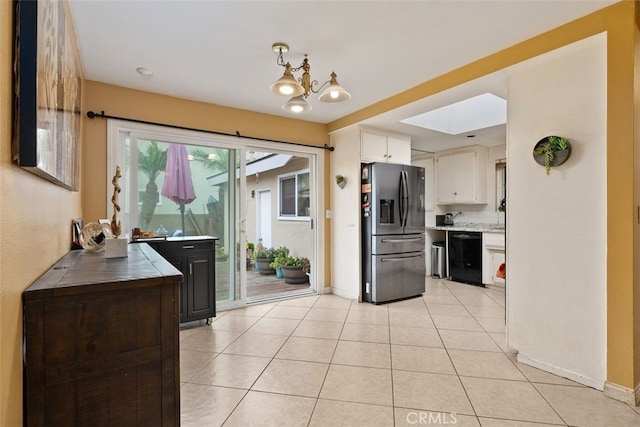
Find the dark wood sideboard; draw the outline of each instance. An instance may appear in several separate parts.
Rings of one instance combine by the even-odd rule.
[[[106,259],[103,253],[89,253],[81,250],[71,251],[24,292],[24,424],[28,426],[66,426],[79,425],[124,426],[142,425],[155,426],[176,426],[180,425],[179,394],[179,292],[183,274],[146,244],[129,245],[129,257]]]

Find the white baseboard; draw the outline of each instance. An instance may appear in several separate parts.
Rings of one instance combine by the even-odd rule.
[[[634,389],[627,388],[607,381],[604,385],[604,394],[609,397],[620,401],[629,405],[636,406],[640,403],[640,384]]]
[[[589,378],[577,373],[552,365],[532,359],[518,352],[517,361],[522,363],[562,377],[601,391],[604,389],[604,382]]]
[[[358,300],[358,294],[353,294],[337,288],[333,287],[331,287],[331,293],[340,297],[352,300]]]

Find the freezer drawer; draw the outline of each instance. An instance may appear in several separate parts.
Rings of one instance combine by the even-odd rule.
[[[424,234],[411,234],[409,235],[394,235],[372,236],[372,249],[371,253],[374,255],[393,254],[411,252],[425,251],[425,238]]]
[[[424,251],[400,254],[372,256],[372,270],[370,288],[370,296],[371,302],[376,303],[386,302],[410,297],[419,295],[425,292],[425,264]]]

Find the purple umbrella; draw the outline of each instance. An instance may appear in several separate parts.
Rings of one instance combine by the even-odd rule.
[[[178,204],[181,213],[182,229],[183,235],[186,235],[184,220],[185,204],[191,203],[196,197],[193,186],[187,151],[184,145],[180,144],[170,144],[168,149],[167,156],[165,176],[161,194],[167,198]]]

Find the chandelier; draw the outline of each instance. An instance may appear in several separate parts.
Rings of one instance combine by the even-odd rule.
[[[274,94],[282,96],[290,96],[289,101],[281,107],[286,111],[294,113],[299,113],[306,112],[311,110],[311,106],[306,102],[306,98],[312,93],[319,93],[328,83],[328,85],[320,95],[318,99],[322,102],[333,103],[342,102],[350,99],[351,95],[343,88],[338,83],[336,73],[332,72],[329,80],[325,82],[316,89],[314,87],[319,85],[318,80],[312,80],[309,72],[310,66],[306,53],[300,67],[291,67],[290,62],[285,62],[283,55],[289,51],[289,47],[286,43],[277,42],[272,45],[273,52],[278,54],[277,60],[277,64],[285,68],[283,76],[270,86],[270,91]],[[303,69],[302,77],[296,80],[294,73]]]

